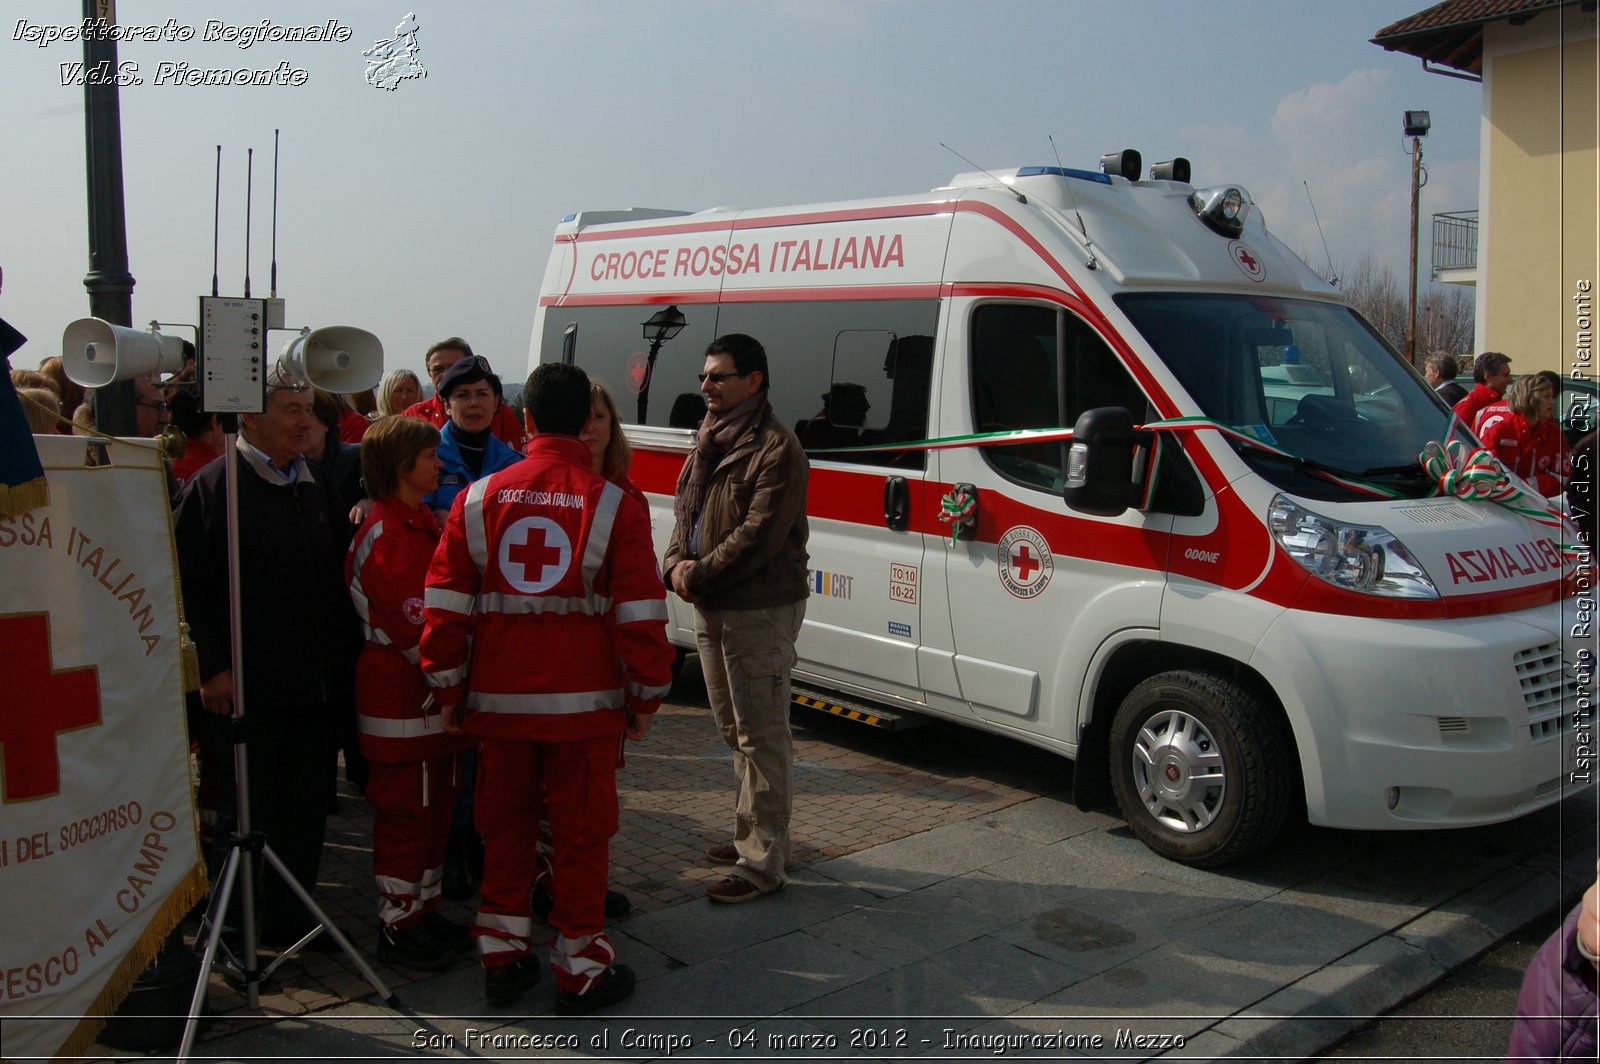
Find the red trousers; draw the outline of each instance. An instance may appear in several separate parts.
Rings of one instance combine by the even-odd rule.
[[[458,784],[455,754],[431,759],[400,763],[370,762],[370,775],[365,796],[375,810],[373,864],[380,899],[379,912],[382,923],[401,929],[411,929],[424,914],[438,908],[444,856]]]
[[[488,969],[514,963],[531,951],[532,926],[530,896],[538,870],[537,840],[541,789],[553,844],[551,863],[558,889],[549,920],[557,932],[550,944],[550,963],[560,989],[582,994],[610,966],[616,952],[604,932],[610,837],[617,831],[618,809],[615,775],[621,736],[611,735],[577,742],[551,743],[483,738],[479,755],[475,818],[485,845],[485,868],[481,904],[474,930],[483,963]]]

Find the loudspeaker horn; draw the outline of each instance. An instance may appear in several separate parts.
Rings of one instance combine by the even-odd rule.
[[[372,333],[353,326],[332,326],[314,330],[304,330],[284,347],[280,354],[280,364],[284,372],[294,378],[304,380],[315,387],[331,393],[348,394],[363,392],[376,386],[383,374],[383,353],[381,341]]]
[[[141,331],[111,324],[98,318],[83,318],[70,323],[64,331],[62,341],[64,371],[73,382],[88,388],[96,388],[142,376],[178,372],[184,365],[183,342],[181,338],[165,336],[152,326],[151,331]]]

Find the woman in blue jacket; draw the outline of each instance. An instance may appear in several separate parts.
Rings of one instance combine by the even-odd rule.
[[[443,524],[456,497],[474,481],[505,468],[520,460],[522,456],[491,433],[491,426],[499,401],[499,381],[491,374],[487,360],[479,356],[472,356],[457,361],[444,373],[437,390],[450,417],[442,428],[437,454],[443,465],[438,488],[423,500]]]

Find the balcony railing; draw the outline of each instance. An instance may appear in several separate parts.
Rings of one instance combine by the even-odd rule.
[[[1439,213],[1433,214],[1432,260],[1432,274],[1436,279],[1442,271],[1475,269],[1477,264],[1478,210]]]

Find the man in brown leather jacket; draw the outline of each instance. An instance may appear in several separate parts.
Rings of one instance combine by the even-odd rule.
[[[746,902],[782,888],[789,854],[793,751],[789,726],[790,676],[808,592],[806,494],[809,465],[795,434],[774,415],[767,396],[769,381],[765,349],[746,334],[727,334],[708,345],[701,382],[708,409],[677,485],[674,528],[664,561],[672,590],[696,607],[697,646],[713,714],[732,754],[738,786],[734,839],[706,851],[713,862],[732,866],[728,875],[707,888],[712,902]]]

